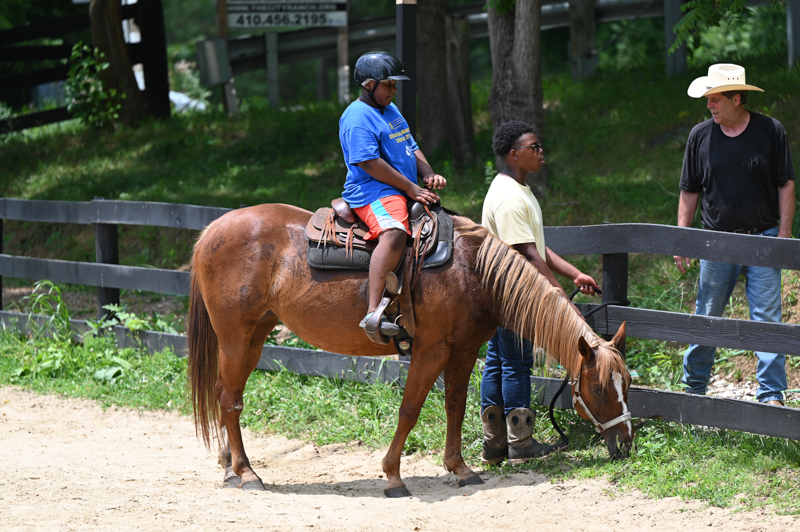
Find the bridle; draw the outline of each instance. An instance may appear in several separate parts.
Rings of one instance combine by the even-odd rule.
[[[577,403],[579,404],[587,415],[594,426],[596,431],[600,433],[618,424],[631,420],[631,413],[627,412],[615,418],[604,423],[600,423],[590,410],[580,394],[580,371],[578,375],[573,381],[570,381],[570,385],[574,386],[572,397],[573,409]]]
[[[554,428],[562,438],[560,444],[567,445],[569,440],[556,422],[553,412],[556,401],[568,383],[574,387],[572,397],[572,404],[574,409],[576,404],[580,404],[583,410],[589,418],[595,429],[599,433],[619,424],[631,420],[631,413],[627,412],[611,420],[601,424],[588,407],[581,395],[580,390],[580,380],[581,368],[574,380],[570,381],[568,373],[564,378],[558,390],[552,398],[549,409],[549,416]],[[626,306],[630,304],[629,301],[620,302],[618,301],[608,301],[600,304],[585,314],[584,318],[610,305],[621,305]],[[575,288],[568,297],[571,301],[580,289]],[[599,294],[603,293],[599,290],[595,290]]]

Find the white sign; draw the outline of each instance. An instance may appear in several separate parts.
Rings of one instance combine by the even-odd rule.
[[[228,27],[234,28],[298,27],[341,26],[347,26],[347,0],[330,0],[326,1],[310,0],[227,0]]]

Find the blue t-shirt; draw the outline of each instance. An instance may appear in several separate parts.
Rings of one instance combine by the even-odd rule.
[[[417,169],[415,151],[419,148],[410,133],[409,125],[393,103],[384,109],[384,113],[357,99],[350,104],[341,117],[339,123],[340,142],[348,172],[342,198],[353,208],[362,207],[384,197],[404,193],[393,187],[376,180],[360,167],[357,163],[381,158],[416,185]]]

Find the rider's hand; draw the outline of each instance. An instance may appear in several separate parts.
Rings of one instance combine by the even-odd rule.
[[[423,177],[422,180],[426,187],[430,189],[443,189],[447,183],[446,179],[442,176],[434,173],[435,174],[429,174]]]
[[[574,285],[579,288],[582,294],[591,295],[595,295],[600,288],[592,277],[584,273],[580,273],[573,281]]]
[[[685,274],[687,269],[690,265],[690,259],[685,257],[677,256],[673,256],[675,264],[681,274]]]
[[[433,203],[435,203],[439,200],[439,196],[434,192],[418,186],[411,183],[412,187],[406,192],[410,198],[426,205]]]

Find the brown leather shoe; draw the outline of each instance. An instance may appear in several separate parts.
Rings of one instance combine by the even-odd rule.
[[[764,404],[779,406],[785,406],[783,402],[784,401],[775,400],[772,400],[768,401]]]

